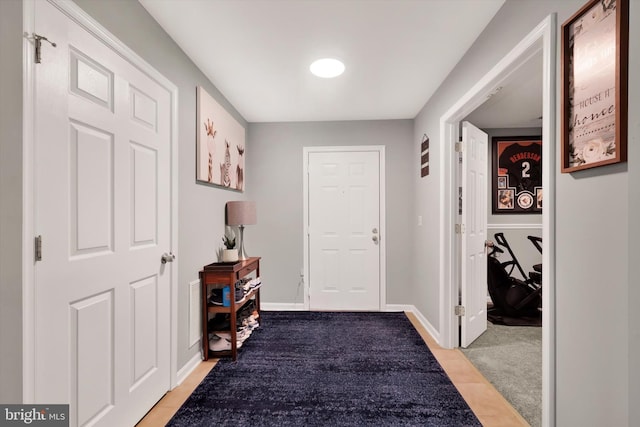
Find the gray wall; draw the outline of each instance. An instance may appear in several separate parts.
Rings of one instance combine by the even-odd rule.
[[[22,111],[22,2],[16,0],[0,1],[0,204],[0,403],[18,403],[22,401],[22,253]]]
[[[630,185],[630,170],[635,178],[639,178],[637,165],[640,160],[640,152],[637,148],[639,125],[638,53],[640,2],[631,0],[629,116],[629,163],[570,174],[559,174],[559,165],[555,165],[557,178],[556,305],[556,353],[557,383],[556,426],[632,425],[638,418],[639,384],[638,354],[640,350],[637,307],[640,303],[640,294],[637,290],[639,238],[637,225],[630,227],[630,218],[637,218],[640,207],[637,186]],[[438,158],[441,146],[439,139],[439,118],[465,93],[538,24],[549,14],[557,11],[558,27],[584,4],[583,0],[550,1],[530,0],[508,0],[503,7],[416,118],[414,142],[425,132],[431,136],[432,158]],[[427,278],[414,296],[417,306],[432,324],[438,328],[439,268],[437,261],[415,262],[414,276]],[[439,165],[433,165],[433,177],[428,181],[415,180],[417,214],[431,213],[431,203],[439,197]],[[436,260],[439,256],[437,225],[427,227],[415,242],[417,260]],[[438,224],[439,216],[434,214],[434,224]]]
[[[640,222],[637,220],[640,212],[640,191],[638,187],[640,180],[640,102],[640,79],[632,77],[629,82],[629,110],[628,167],[627,180],[629,184],[627,193],[628,199],[628,250],[627,254],[628,272],[626,291],[627,295],[626,309],[628,313],[627,323],[622,324],[623,328],[628,327],[628,362],[629,366],[628,379],[629,422],[640,420],[640,363],[640,311],[638,307],[640,303],[640,244]],[[640,69],[640,49],[637,42],[640,38],[640,1],[632,0],[630,7],[630,40],[632,40],[629,56],[629,62],[630,76],[637,76]],[[608,280],[601,286],[606,289]],[[614,330],[616,325],[610,325]]]
[[[266,285],[262,289],[263,301],[279,303],[303,303],[303,292],[300,275],[303,263],[303,147],[316,146],[384,145],[386,154],[386,194],[387,304],[410,303],[410,243],[412,239],[412,190],[406,186],[410,183],[411,165],[418,164],[419,152],[413,150],[413,120],[392,120],[386,121],[315,122],[301,123],[263,123],[249,125],[249,136],[250,157],[247,161],[247,195],[258,203],[258,224],[245,230],[249,253],[262,256],[261,275]]]

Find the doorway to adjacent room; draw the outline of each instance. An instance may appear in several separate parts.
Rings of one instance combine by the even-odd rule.
[[[458,285],[463,267],[458,261],[455,227],[458,211],[458,193],[455,189],[457,157],[454,148],[460,137],[459,123],[483,103],[521,66],[534,55],[542,53],[543,95],[542,112],[543,166],[543,186],[545,193],[545,201],[542,216],[543,262],[545,266],[542,277],[543,289],[543,357],[542,424],[553,425],[555,395],[554,336],[555,331],[553,314],[555,309],[554,282],[555,275],[554,254],[554,219],[552,214],[554,210],[555,170],[555,99],[556,15],[550,15],[531,32],[503,59],[441,117],[441,134],[443,138],[443,152],[441,156],[441,192],[444,198],[441,226],[440,244],[443,249],[441,260],[441,282],[440,318],[442,345],[449,348],[457,346],[459,337],[458,320],[454,308],[457,304],[459,292],[465,292]]]

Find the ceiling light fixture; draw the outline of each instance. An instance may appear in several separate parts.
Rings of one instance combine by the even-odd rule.
[[[310,71],[315,75],[322,78],[331,78],[336,77],[342,74],[345,69],[345,65],[340,61],[336,59],[332,58],[324,58],[314,61],[310,66]]]

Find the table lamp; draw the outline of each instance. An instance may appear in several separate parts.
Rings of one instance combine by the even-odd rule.
[[[256,224],[256,203],[253,201],[231,201],[226,203],[226,225],[233,226],[238,226],[240,231],[238,248],[239,260],[244,260],[248,259],[244,246],[244,240],[243,233],[245,225],[251,225]]]

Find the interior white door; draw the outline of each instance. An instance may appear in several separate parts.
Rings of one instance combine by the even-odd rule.
[[[481,335],[487,328],[487,264],[485,246],[487,237],[488,155],[488,135],[468,122],[462,122],[463,143],[462,162],[462,222],[463,226],[461,244],[461,302],[465,312],[461,319],[461,346],[466,347]]]
[[[380,310],[380,155],[378,151],[331,151],[327,152],[310,152],[308,158],[308,183],[309,287],[310,310]]]
[[[58,44],[55,48],[43,42],[42,64],[35,64],[35,139],[36,233],[42,236],[42,260],[35,265],[35,403],[70,403],[70,425],[122,426],[133,425],[170,389],[170,306],[171,264],[161,264],[162,253],[170,250],[170,93],[48,2],[39,0],[35,5],[35,32]]]

